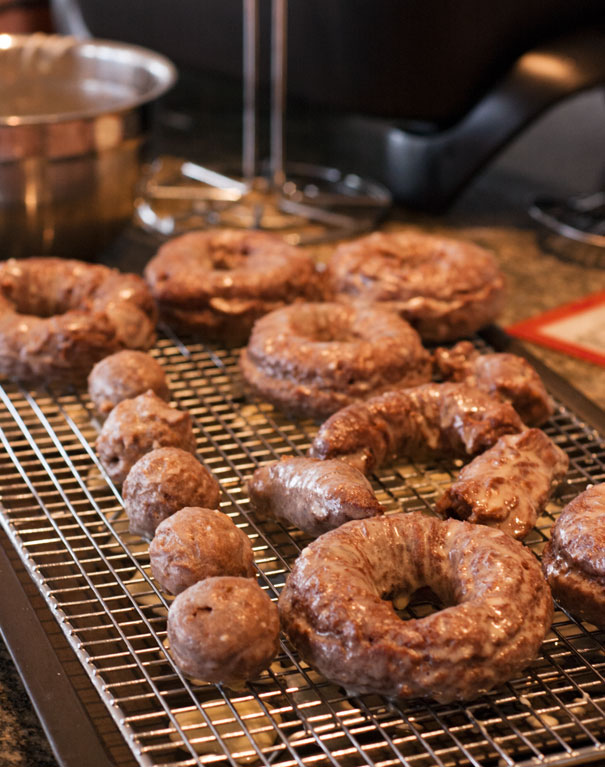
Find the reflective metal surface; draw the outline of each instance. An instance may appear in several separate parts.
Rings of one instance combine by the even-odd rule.
[[[174,84],[176,75],[173,65],[164,57],[146,49],[100,40],[79,41],[73,38],[38,34],[27,36],[0,34],[0,243],[4,257],[49,254],[90,258],[112,240],[132,215],[134,191],[139,173],[141,151],[151,119],[150,110],[155,100]]]

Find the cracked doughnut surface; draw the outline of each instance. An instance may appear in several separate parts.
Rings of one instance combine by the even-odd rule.
[[[544,572],[556,599],[574,616],[592,623],[605,630],[605,483],[592,486],[575,498],[566,506],[553,527],[550,540],[544,550],[542,561]]]
[[[319,297],[318,277],[314,263],[310,255],[270,233],[238,230],[192,231],[164,243],[146,267],[144,274],[163,317],[172,327],[232,346],[245,343],[255,320],[278,307],[299,299],[311,299]]]
[[[298,558],[279,599],[280,618],[288,636],[305,659],[331,681],[354,693],[377,693],[393,698],[430,697],[440,702],[471,699],[512,678],[533,660],[551,623],[553,608],[551,594],[536,559],[523,545],[501,531],[454,520],[444,521],[415,512],[349,522],[312,542]],[[401,591],[410,597],[420,587],[429,587],[445,607],[421,619],[401,620],[387,598]]]
[[[276,310],[256,322],[246,349],[241,352],[240,364],[243,375],[248,384],[265,399],[292,415],[323,418],[354,401],[367,398],[385,390],[411,386],[430,380],[431,374],[430,355],[422,346],[418,335],[409,324],[393,313],[379,307],[349,305],[334,303],[309,303],[303,302]]]
[[[0,263],[0,374],[30,382],[51,381],[78,384],[85,380],[92,367],[98,360],[121,349],[148,349],[154,342],[157,313],[153,299],[143,279],[137,275],[122,273],[106,266],[69,259],[46,257],[33,257],[24,259],[11,259]]]
[[[377,232],[338,246],[328,262],[327,278],[336,299],[383,303],[409,321],[418,331],[424,340],[438,342],[460,338],[471,334],[497,317],[502,307],[504,291],[504,279],[495,259],[490,252],[474,243],[417,232],[408,231],[396,233]]]

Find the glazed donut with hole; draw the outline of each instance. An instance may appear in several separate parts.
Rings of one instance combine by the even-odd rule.
[[[60,382],[73,385],[83,382],[95,363],[104,357],[122,349],[148,349],[155,341],[156,309],[152,296],[142,278],[133,274],[126,274],[102,265],[50,257],[34,257],[26,259],[0,262],[0,374],[29,382]]]

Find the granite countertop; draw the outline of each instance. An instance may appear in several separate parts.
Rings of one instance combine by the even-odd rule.
[[[523,158],[531,157],[545,134],[549,136],[551,148],[557,130],[547,124],[543,129],[542,138],[529,136],[521,148],[496,163],[474,183],[450,211],[440,217],[429,217],[397,209],[384,225],[386,231],[411,226],[472,240],[489,248],[496,254],[507,279],[508,300],[500,322],[503,327],[605,288],[605,271],[567,262],[543,250],[539,245],[536,232],[527,216],[527,206],[532,197],[546,185],[552,187],[552,177],[532,176],[532,163]],[[0,735],[1,763],[17,767],[55,767],[55,759],[4,645],[0,642]],[[532,344],[532,352],[600,406],[605,409],[605,368]],[[578,145],[581,172],[594,163],[595,147],[602,146],[602,137],[599,132],[599,143]],[[576,124],[573,109],[565,135],[567,141]],[[579,160],[574,158],[573,170],[577,170]],[[571,184],[567,186],[570,191],[580,191]],[[333,246],[322,246],[323,253]]]

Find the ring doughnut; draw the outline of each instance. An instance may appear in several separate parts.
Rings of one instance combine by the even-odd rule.
[[[396,311],[416,328],[424,340],[440,342],[469,335],[496,318],[502,307],[504,281],[495,259],[488,251],[472,243],[416,232],[385,233],[377,232],[337,247],[328,263],[328,280],[336,300],[357,300],[383,303]]]
[[[428,697],[441,702],[471,699],[512,678],[534,658],[551,623],[553,608],[551,594],[536,559],[522,544],[501,531],[454,520],[441,520],[417,512],[352,521],[315,539],[299,556],[279,599],[280,618],[288,636],[305,660],[331,681],[354,693],[377,693],[393,698]],[[402,592],[408,597],[425,585],[433,591],[445,608],[420,619],[402,620],[385,598]]]
[[[605,549],[605,482],[591,487],[579,495],[566,506],[553,527],[550,540],[544,550],[542,561],[544,572],[557,601],[571,613],[582,620],[586,620],[605,630],[605,560],[603,556]]]
[[[26,381],[62,381],[66,383],[81,383],[98,360],[121,349],[148,349],[155,340],[156,309],[153,299],[142,278],[133,274],[126,274],[102,265],[51,257],[35,257],[0,262],[0,374]]]
[[[245,343],[255,320],[273,309],[301,298],[310,299],[318,297],[318,276],[311,256],[295,247],[287,244],[278,236],[262,232],[227,230],[187,233],[164,244],[146,266],[145,277],[159,306],[162,317],[177,330],[195,333],[208,340],[220,341],[230,346]]]
[[[265,399],[292,415],[317,418],[323,418],[356,400],[366,398],[383,390],[411,386],[431,379],[431,357],[423,347],[417,334],[410,325],[395,314],[374,306],[357,306],[334,303],[313,303],[301,302],[267,314],[256,322],[247,347],[241,352],[240,365],[245,381]]]

